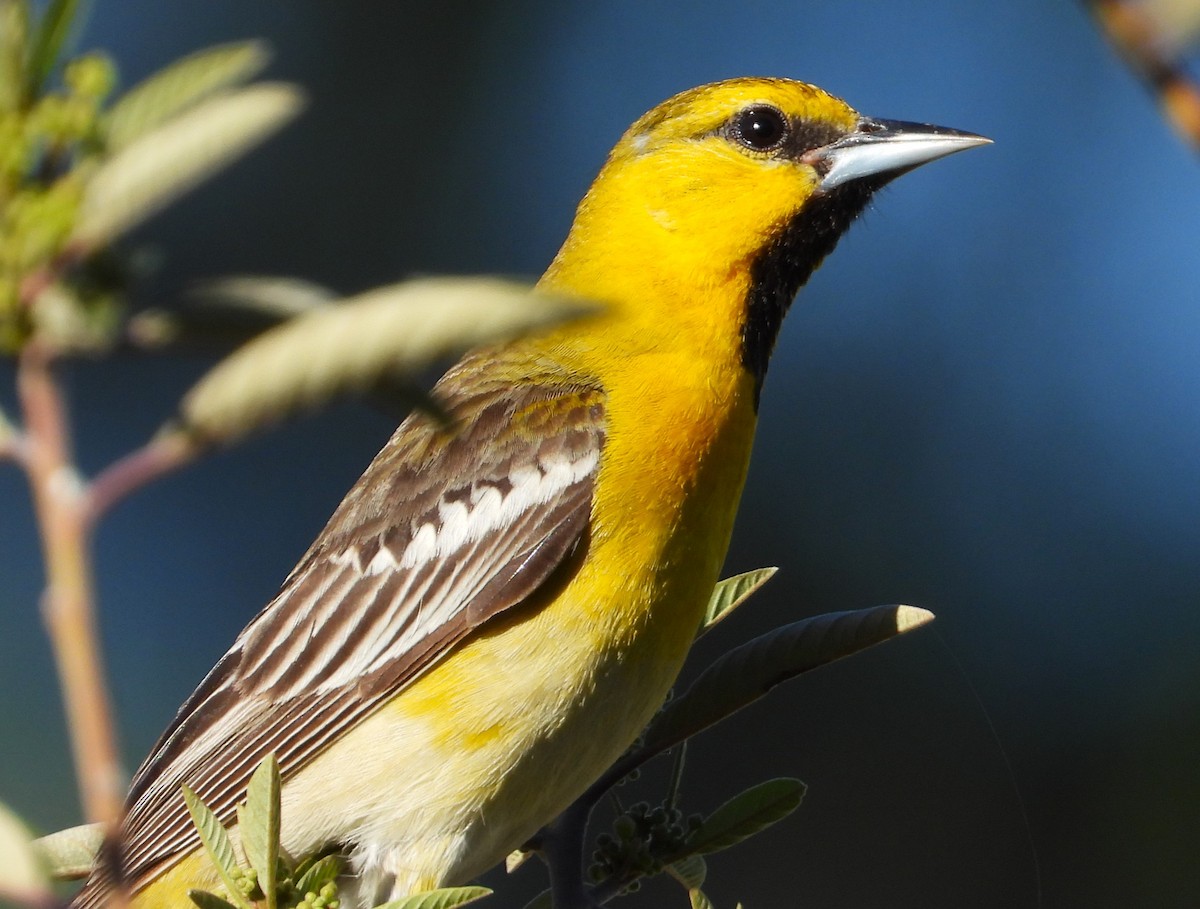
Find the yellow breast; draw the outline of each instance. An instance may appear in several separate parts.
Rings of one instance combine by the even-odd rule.
[[[301,852],[356,830],[356,865],[368,890],[401,892],[466,880],[484,871],[557,814],[624,751],[658,708],[678,673],[723,560],[745,474],[753,433],[752,380],[732,359],[727,374],[700,371],[671,355],[653,355],[639,367],[647,382],[619,385],[606,400],[607,440],[597,482],[587,552],[576,575],[559,595],[532,614],[518,610],[489,624],[380,711],[347,734],[344,746],[316,759],[284,788],[285,847]],[[357,817],[323,817],[312,805],[359,806]],[[289,814],[304,821],[289,825]]]

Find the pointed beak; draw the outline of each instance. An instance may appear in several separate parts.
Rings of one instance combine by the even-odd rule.
[[[825,192],[847,183],[869,177],[890,179],[921,165],[959,151],[991,143],[990,139],[966,132],[925,124],[863,118],[855,130],[837,141],[808,153],[803,159],[823,176],[816,191]]]

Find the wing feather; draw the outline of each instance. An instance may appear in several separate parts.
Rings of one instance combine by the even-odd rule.
[[[137,774],[130,791],[122,851],[124,877],[135,893],[199,843],[179,791],[187,783],[226,825],[232,820],[253,769],[268,754],[275,754],[285,780],[340,735],[445,656],[462,639],[492,617],[524,601],[557,572],[575,563],[570,554],[586,539],[595,477],[604,440],[603,397],[598,388],[495,385],[469,394],[459,380],[451,371],[436,390],[460,429],[452,434],[417,415],[406,420],[353,488],[273,601],[251,622],[185,704]]]

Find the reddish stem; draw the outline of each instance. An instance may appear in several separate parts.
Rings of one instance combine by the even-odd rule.
[[[113,462],[94,478],[87,493],[85,508],[85,521],[92,527],[119,501],[154,480],[188,463],[198,452],[198,447],[181,431],[160,436],[139,449]]]
[[[120,821],[124,787],[94,615],[94,584],[85,486],[73,462],[68,430],[66,405],[52,367],[52,354],[34,341],[25,347],[18,362],[17,383],[25,427],[24,462],[31,486],[45,560],[47,581],[42,600],[43,617],[55,656],[70,731],[82,805],[87,819],[114,827]]]

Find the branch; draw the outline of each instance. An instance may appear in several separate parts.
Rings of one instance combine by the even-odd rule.
[[[583,861],[587,827],[592,807],[590,803],[577,801],[538,834],[534,845],[547,865],[550,879],[553,909],[596,909],[600,905],[589,894],[583,880]]]
[[[112,463],[94,478],[87,491],[84,506],[84,519],[88,528],[93,528],[104,515],[121,500],[151,482],[189,463],[202,450],[187,433],[172,432],[157,436],[145,445]]]
[[[47,571],[47,582],[42,598],[43,617],[53,649],[65,703],[82,803],[87,818],[113,827],[119,822],[123,798],[123,778],[117,753],[103,666],[97,642],[93,601],[94,584],[85,507],[86,491],[72,460],[65,402],[52,369],[52,353],[39,343],[30,342],[18,360],[17,386],[25,427],[25,466],[32,491]]]
[[[24,434],[13,425],[1,408],[0,411],[0,461],[11,460],[24,468],[27,464],[27,447]]]
[[[1186,70],[1173,47],[1177,42],[1169,35],[1164,33],[1144,9],[1129,0],[1087,0],[1086,4],[1101,30],[1118,53],[1158,100],[1164,116],[1184,140],[1200,152],[1200,87]]]

